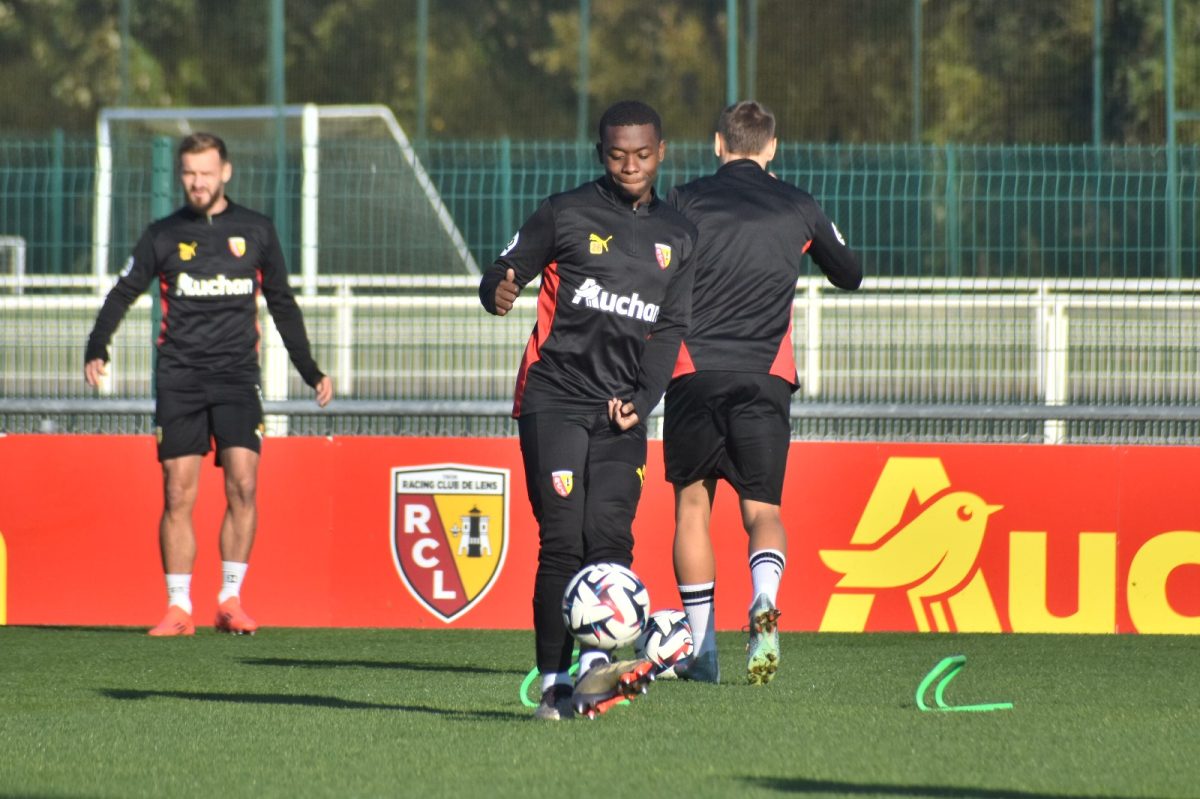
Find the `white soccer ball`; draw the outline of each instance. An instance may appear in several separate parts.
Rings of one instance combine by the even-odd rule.
[[[675,609],[657,611],[651,615],[642,634],[638,638],[635,645],[638,657],[643,657],[651,661],[659,673],[659,678],[675,676],[674,666],[690,662],[693,653],[694,645],[692,630],[684,612]]]
[[[567,630],[583,645],[610,650],[633,642],[642,631],[649,615],[649,602],[648,591],[636,574],[626,567],[612,562],[587,565],[571,580],[564,594],[562,610]]]

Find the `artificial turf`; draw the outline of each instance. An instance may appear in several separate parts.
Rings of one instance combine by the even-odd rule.
[[[460,630],[267,629],[250,638],[201,631],[190,639],[152,639],[129,628],[0,627],[0,796],[99,797],[639,796],[1022,797],[1200,797],[1200,637],[892,634],[784,634],[781,671],[769,687],[744,686],[743,635],[720,633],[722,685],[657,681],[646,695],[593,721],[535,722],[518,694],[533,657],[531,633]],[[964,654],[968,662],[944,692],[947,705],[1012,701],[1013,709],[982,713],[918,710],[915,689],[939,659]]]

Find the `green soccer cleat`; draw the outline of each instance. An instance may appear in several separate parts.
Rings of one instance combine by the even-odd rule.
[[[577,681],[572,699],[575,712],[592,720],[627,699],[631,699],[645,692],[649,684],[655,677],[653,664],[647,658],[604,663],[594,666]]]
[[[780,613],[765,594],[759,594],[751,607],[749,614],[749,640],[747,646],[747,672],[748,682],[753,685],[766,685],[775,675],[780,658],[779,641],[777,622]]]

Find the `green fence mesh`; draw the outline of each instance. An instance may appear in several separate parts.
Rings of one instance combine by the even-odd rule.
[[[815,269],[799,282],[794,339],[804,385],[796,407],[872,405],[878,412],[860,419],[800,413],[794,423],[796,437],[924,440],[1189,442],[1197,431],[1190,414],[1200,402],[1200,311],[1197,289],[1200,147],[1179,147],[1174,173],[1162,147],[834,145],[783,145],[772,168],[779,176],[810,189],[861,254],[868,281],[851,296],[823,286]],[[288,433],[509,434],[513,429],[502,413],[534,314],[528,299],[513,317],[496,319],[481,311],[466,260],[444,257],[447,245],[424,192],[418,198],[394,141],[344,137],[322,142],[318,233],[306,240],[304,152],[289,141],[284,179],[278,182],[271,143],[248,139],[231,141],[235,173],[232,196],[271,214],[282,195],[289,259],[319,361],[337,380],[340,399],[403,403],[377,413],[285,419]],[[0,140],[0,350],[0,429],[91,431],[147,430],[147,414],[3,410],[5,401],[43,402],[92,398],[81,377],[83,343],[102,296],[148,218],[153,187],[147,147],[130,147],[113,159],[107,257],[96,277],[97,147],[92,140],[61,137]],[[415,153],[473,260],[485,268],[542,198],[595,176],[599,169],[592,147],[574,142],[521,142],[504,140],[426,142]],[[149,399],[150,302],[146,297],[129,313],[114,343],[113,382],[104,400]],[[659,190],[714,169],[707,142],[670,142]],[[306,399],[309,392],[292,369],[278,369],[282,355],[264,315],[264,370],[277,376],[267,399]],[[1061,420],[997,416],[996,409],[1058,406],[1096,409],[1098,417]],[[492,403],[501,413],[437,413],[411,403]],[[888,405],[947,408],[945,418],[909,418],[886,413]],[[315,242],[316,290],[305,294],[301,271],[307,241]],[[1179,410],[1179,418],[1129,418],[1129,409]],[[14,275],[20,249],[25,277]]]

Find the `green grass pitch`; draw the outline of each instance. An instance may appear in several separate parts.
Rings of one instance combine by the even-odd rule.
[[[1200,637],[862,634],[784,634],[781,672],[767,688],[744,686],[743,634],[720,634],[722,686],[660,681],[644,696],[593,721],[536,723],[517,692],[532,660],[532,635],[526,631],[266,629],[250,639],[202,631],[193,639],[153,639],[127,628],[0,627],[0,797],[467,797],[683,796],[962,797],[966,799],[1122,797],[1141,799],[1200,796]],[[1011,701],[1014,709],[984,713],[919,711],[915,688],[940,659],[954,653],[968,660],[944,695],[950,705]]]

